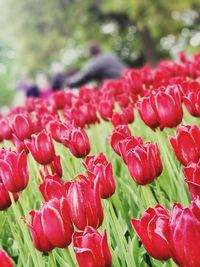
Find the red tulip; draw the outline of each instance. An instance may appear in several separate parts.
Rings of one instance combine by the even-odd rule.
[[[134,120],[133,105],[129,105],[129,106],[122,108],[122,112],[126,115],[128,122],[128,123],[132,123]]]
[[[165,88],[164,87],[152,93],[150,96],[142,98],[140,102],[138,102],[137,107],[140,115],[142,119],[149,127],[154,128],[159,126],[162,130],[165,127],[169,127],[171,128],[176,126],[181,123],[183,115],[181,94],[178,86],[174,85],[173,86],[169,86]]]
[[[24,142],[25,141],[22,141],[14,134],[13,133],[12,142],[13,143],[15,147],[17,152],[19,153],[23,150],[28,154],[29,152]]]
[[[124,139],[129,137],[131,136],[131,132],[129,128],[127,127],[129,126],[124,125],[120,125],[118,126],[113,130],[112,134],[109,138],[109,142],[115,152],[119,155],[120,155],[119,145],[120,141],[124,140]]]
[[[107,239],[106,231],[104,229],[103,235],[99,234],[96,230],[91,227],[86,227],[84,231],[82,232],[75,232],[73,236],[73,243],[75,252],[79,267],[111,267],[112,265],[112,257],[108,246]]]
[[[137,137],[131,136],[132,137],[128,137],[119,142],[118,148],[119,147],[120,154],[122,158],[125,163],[126,164],[127,164],[126,157],[128,153],[128,152],[130,149],[134,149],[135,147],[139,145],[143,145],[143,142],[141,137]]]
[[[53,176],[49,175],[45,177],[43,182],[44,183],[40,184],[39,189],[45,200],[46,201],[48,201],[54,198],[58,198],[59,199],[63,197],[66,197],[67,193],[67,189],[61,179],[55,174]]]
[[[104,154],[100,153],[99,155],[93,156],[88,156],[86,157],[84,165],[88,173],[89,179],[98,183],[101,198],[108,198],[114,194],[116,186],[115,181],[113,175],[112,167],[111,163],[108,162]]]
[[[1,249],[0,252],[0,259],[1,267],[14,267],[13,263],[11,259],[5,250]]]
[[[181,163],[181,164],[186,165],[193,162],[198,162],[198,161],[200,157],[200,129],[195,125],[191,125],[193,126],[186,125],[188,126],[180,126],[177,131],[176,138],[171,136],[169,139],[175,154],[178,159]]]
[[[26,188],[27,184],[28,184],[29,178],[27,162],[27,156],[25,152],[26,151],[23,151],[19,154],[13,151],[6,151],[5,149],[1,149],[3,150],[0,159],[0,177],[1,177],[6,189],[11,192],[17,192],[21,191]]]
[[[85,131],[79,127],[74,128],[65,136],[63,136],[62,141],[63,144],[67,147],[68,147],[70,151],[75,157],[80,158],[85,157],[90,151],[90,146],[89,139]]]
[[[114,106],[113,102],[108,100],[101,100],[99,103],[98,110],[102,118],[102,119],[106,120],[110,120],[112,116],[113,112]]]
[[[29,113],[24,113],[22,114],[18,114],[13,117],[12,122],[12,129],[14,133],[17,137],[19,139],[22,141],[25,139],[26,139],[30,138],[34,131],[34,126],[31,117]]]
[[[173,260],[181,267],[198,267],[200,262],[199,244],[200,236],[200,200],[196,198],[196,200],[192,202],[190,206],[186,208],[182,208],[182,207],[179,203],[174,205],[171,218],[170,225],[170,240],[172,255]]]
[[[82,230],[87,226],[91,226],[95,228],[97,228],[102,224],[103,218],[103,212],[98,185],[97,187],[95,183],[95,187],[93,189],[90,185],[90,183],[84,175],[80,175],[75,178],[75,181],[70,184],[68,191],[67,197],[69,205],[70,215],[71,219],[74,224],[78,229]]]
[[[27,147],[36,161],[41,164],[45,165],[50,163],[54,160],[55,154],[55,152],[52,138],[50,134],[44,131],[41,132],[37,134],[33,134],[31,137],[31,140],[25,140],[25,143]]]
[[[145,185],[150,183],[157,177],[162,173],[162,165],[157,144],[154,144],[148,143],[143,145],[135,147],[134,149],[130,149],[127,154],[126,159],[127,165],[131,176],[135,182],[141,185]]]
[[[63,136],[70,132],[74,127],[71,123],[64,123],[59,120],[53,120],[55,121],[51,121],[49,125],[50,131],[54,140],[61,143],[62,141]]]
[[[141,93],[143,88],[143,83],[141,75],[141,72],[137,70],[130,69],[126,69],[124,73],[123,74],[123,78],[127,81],[128,85],[130,88],[132,93],[137,94]]]
[[[125,113],[121,112],[113,112],[112,116],[111,121],[114,127],[116,127],[120,125],[127,125],[128,123],[128,119]]]
[[[0,210],[4,210],[10,207],[12,203],[8,192],[4,185],[2,181],[0,181]],[[13,196],[16,202],[18,199],[18,195],[17,193],[13,193]]]
[[[48,252],[52,250],[56,246],[52,246],[54,245],[50,243],[47,237],[44,232],[44,230],[41,219],[42,215],[41,211],[36,211],[32,210],[29,214],[31,217],[31,222],[27,224],[30,230],[33,241],[34,247],[40,251],[43,252]]]
[[[50,243],[55,247],[63,248],[68,246],[71,242],[72,238],[72,235],[74,231],[73,226],[71,220],[69,216],[69,209],[67,200],[65,198],[57,199],[55,198],[43,204],[41,212],[42,214],[41,219],[44,232]]]
[[[188,186],[190,193],[191,196],[193,200],[200,196],[200,162],[196,163],[192,163],[183,168],[183,169],[185,176],[185,180],[188,185]]]
[[[134,229],[141,240],[143,245],[149,254],[156,259],[161,260],[166,260],[170,258],[171,256],[170,244],[169,240],[170,234],[169,222],[170,218],[168,213],[166,209],[160,205],[158,205],[154,208],[149,208],[143,213],[142,218],[138,220],[134,219],[130,220],[133,228]]]
[[[66,97],[66,93],[63,91],[57,91],[59,92],[54,92],[51,96],[52,99],[54,104],[57,109],[63,109],[65,106],[67,102]]]
[[[0,141],[4,140],[4,139],[8,140],[12,139],[12,131],[9,125],[9,123],[8,119],[2,117],[1,119],[0,117]]]

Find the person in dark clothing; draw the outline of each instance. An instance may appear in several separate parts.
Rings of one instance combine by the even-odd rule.
[[[36,97],[36,98],[40,96],[40,92],[38,86],[34,84],[31,85],[27,87],[29,88],[26,88],[25,92],[27,97]]]
[[[125,65],[115,54],[111,53],[103,53],[98,45],[93,43],[89,46],[90,56],[92,57],[83,69],[83,70],[70,77],[66,82],[69,87],[74,88],[81,86],[91,81],[95,81],[100,82],[107,79],[115,79],[120,78],[121,75],[123,71],[126,67]]]

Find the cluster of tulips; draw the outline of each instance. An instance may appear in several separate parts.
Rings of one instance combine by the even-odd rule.
[[[41,267],[51,266],[74,267],[112,267],[166,266],[196,267],[200,266],[200,258],[198,242],[200,237],[200,127],[200,53],[190,58],[181,52],[178,62],[162,61],[155,69],[147,65],[140,69],[126,69],[120,80],[108,80],[99,88],[82,87],[77,92],[69,91],[61,91],[54,93],[47,99],[27,98],[25,106],[11,109],[6,116],[0,115],[0,247],[0,266],[5,267],[20,266]]]

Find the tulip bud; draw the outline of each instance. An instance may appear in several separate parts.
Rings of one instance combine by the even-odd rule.
[[[191,126],[188,125],[184,126],[180,126],[177,131],[176,138],[171,136],[169,138],[172,147],[176,156],[181,163],[181,164],[186,165],[193,162],[198,162],[198,161],[200,157],[200,129],[196,126],[198,125],[193,125]]]
[[[133,149],[137,146],[139,145],[143,145],[144,144],[141,137],[137,137],[131,136],[132,137],[128,137],[121,141],[120,141],[118,146],[119,148],[120,154],[125,164],[127,164],[126,159],[127,154],[129,150]]]
[[[68,135],[64,136],[63,135],[62,142],[65,146],[69,148],[70,151],[75,157],[80,158],[85,157],[90,151],[90,146],[89,139],[84,129],[77,127],[78,128],[73,128],[69,133]]]
[[[4,185],[2,181],[0,181],[0,210],[5,210],[10,207],[12,203],[8,192]],[[13,193],[13,197],[16,202],[18,199],[18,195],[17,193]]]
[[[139,220],[133,219],[131,220],[131,224],[133,228],[141,240],[143,245],[149,254],[156,259],[161,260],[166,260],[170,258],[171,256],[169,237],[170,236],[169,221],[169,215],[166,209],[160,205],[158,205],[154,208],[148,208],[143,214],[141,219]]]
[[[0,252],[0,259],[1,267],[14,267],[13,263],[11,259],[5,250],[1,249]]]
[[[94,267],[111,267],[112,265],[112,257],[108,246],[107,239],[107,235],[105,229],[102,235],[99,234],[96,230],[91,227],[86,227],[84,231],[82,232],[75,232],[73,236],[73,244],[75,252],[79,267],[83,267],[87,266]]]
[[[102,224],[103,218],[103,212],[99,191],[97,184],[96,183],[93,189],[90,184],[90,183],[87,179],[87,178],[82,175],[78,175],[75,179],[69,186],[67,197],[69,205],[70,215],[71,219],[74,224],[78,229],[82,230],[87,226],[91,226],[95,228],[97,228]]]
[[[68,246],[71,242],[72,238],[72,235],[74,231],[73,226],[71,220],[69,216],[69,209],[67,200],[64,198],[58,199],[54,198],[48,202],[44,203],[41,210],[42,216],[41,215],[42,226],[44,230],[44,232],[48,239],[51,244],[55,247],[64,248]]]
[[[0,117],[0,141],[4,140],[4,139],[8,140],[12,139],[12,131],[9,125],[9,123],[8,119],[2,117],[1,119]]]
[[[127,154],[126,158],[126,162],[131,176],[135,182],[141,185],[145,185],[150,183],[157,177],[162,173],[162,169],[163,169],[162,165],[157,144],[155,144],[147,143],[147,144],[135,147],[134,149],[130,149]]]
[[[50,134],[44,131],[41,132],[37,134],[33,134],[31,137],[31,140],[25,140],[25,143],[27,147],[36,161],[41,164],[45,165],[50,163],[54,160],[55,154],[55,152],[52,138]]]
[[[18,114],[13,117],[12,122],[12,129],[14,133],[17,137],[19,139],[22,141],[25,139],[26,139],[30,138],[34,131],[34,126],[31,117],[29,113],[24,113],[22,114]]]
[[[113,102],[108,100],[101,100],[99,103],[98,110],[103,120],[110,120],[112,116],[113,112],[114,106]]]
[[[186,177],[185,176],[185,180],[188,186],[190,194],[193,200],[200,196],[200,162],[196,163],[198,164],[193,163],[183,168],[184,173]]]
[[[27,160],[27,156],[24,150],[19,154],[13,151],[7,151],[4,149],[2,149],[1,152],[2,153],[0,158],[0,177],[1,177],[6,189],[11,192],[17,192],[21,191],[26,188],[27,184],[28,184],[29,178]]]
[[[126,69],[124,73],[123,74],[123,78],[127,81],[129,86],[132,93],[137,94],[141,93],[143,88],[143,83],[141,75],[141,72],[137,70],[130,69]]]
[[[129,137],[131,136],[131,132],[129,128],[127,127],[129,126],[124,125],[120,125],[116,127],[113,131],[111,136],[109,136],[109,142],[115,152],[119,155],[120,155],[119,145],[120,141],[124,140],[124,139]]]
[[[67,190],[65,186],[59,177],[55,174],[53,176],[49,175],[45,177],[43,182],[44,183],[40,184],[39,189],[45,200],[46,201],[48,201],[54,198],[58,198],[59,199],[63,197],[66,197],[67,193]]]
[[[104,154],[100,153],[99,155],[93,156],[88,156],[86,157],[84,165],[88,173],[88,177],[93,181],[98,183],[101,198],[108,198],[114,194],[116,186],[115,181],[113,175],[112,167],[111,163],[108,162]]]
[[[200,238],[200,200],[197,199],[191,203],[189,207],[184,208],[178,203],[174,205],[170,222],[170,242],[173,260],[181,267],[198,267],[200,262],[200,256],[198,243]]]
[[[114,112],[112,115],[111,121],[114,127],[116,127],[120,125],[127,125],[128,123],[128,119],[126,115],[127,114],[125,114],[122,112]]]

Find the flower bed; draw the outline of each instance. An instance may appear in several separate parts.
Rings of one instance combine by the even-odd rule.
[[[200,53],[189,59],[182,53],[178,62],[162,61],[155,70],[148,66],[138,69],[127,69],[124,73],[122,79],[106,81],[99,89],[84,87],[76,94],[71,91],[54,93],[47,99],[38,99],[28,98],[25,106],[11,109],[9,115],[0,117],[0,226],[0,242],[2,249],[0,253],[1,266],[19,266],[41,267],[50,266],[75,267],[110,267],[169,266],[196,267],[200,265],[199,243],[200,231],[200,127]]]

